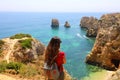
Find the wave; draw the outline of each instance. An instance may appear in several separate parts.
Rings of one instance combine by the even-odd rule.
[[[82,35],[78,33],[76,35],[80,38],[90,39],[85,35]]]
[[[89,39],[86,35],[83,35],[84,38]]]
[[[81,36],[78,32],[76,35],[80,38],[83,38],[82,35]]]

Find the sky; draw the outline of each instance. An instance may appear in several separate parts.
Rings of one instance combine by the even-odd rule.
[[[0,0],[0,12],[120,12],[120,0]]]

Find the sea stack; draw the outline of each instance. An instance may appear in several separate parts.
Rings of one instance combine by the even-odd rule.
[[[111,14],[107,14],[102,16],[99,21],[100,23],[100,28],[98,32],[94,46],[92,49],[91,53],[86,57],[86,63],[87,63],[103,67],[104,68],[110,70],[116,70],[120,68],[120,13],[113,13]]]
[[[67,28],[71,27],[69,26],[71,25],[67,22],[69,21],[66,21],[64,26]]]
[[[58,19],[52,19],[51,26],[52,27],[59,27],[59,23]]]

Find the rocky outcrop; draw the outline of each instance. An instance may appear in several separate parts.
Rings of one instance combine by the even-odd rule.
[[[101,27],[100,28],[98,32],[94,46],[91,52],[86,58],[86,63],[87,63],[100,66],[106,69],[111,70],[117,70],[119,66],[120,62],[120,15],[119,13],[116,13],[112,14],[107,14],[102,16],[99,21],[99,25],[97,25]]]
[[[82,28],[86,28],[87,29],[87,33],[86,36],[91,37],[96,37],[98,30],[98,19],[93,17],[82,17],[81,22],[80,20],[80,25]]]
[[[58,19],[52,19],[51,26],[52,27],[59,27],[59,23]]]
[[[42,43],[35,39],[31,37],[32,38],[24,37],[26,38],[16,39],[12,39],[8,38],[2,39],[5,43],[5,45],[1,48],[5,49],[2,51],[3,57],[4,55],[4,60],[7,60],[7,62],[16,61],[22,62],[26,62],[29,61],[29,62],[38,58],[38,56],[43,54],[45,47]]]
[[[116,24],[120,24],[119,19],[118,21],[119,15],[119,13],[112,13],[110,14],[106,14],[102,16],[99,20],[97,18],[93,17],[82,17],[81,22],[80,20],[80,25],[82,28],[86,28],[87,30],[86,36],[91,37],[96,37],[99,29],[101,27],[109,27],[115,24],[118,25]]]
[[[15,47],[13,54],[13,58],[14,56],[13,60],[15,61],[26,62],[30,62],[34,60],[38,59],[38,58],[41,54],[42,56],[45,48],[45,47],[42,43],[37,40],[32,38],[31,45],[33,46],[31,48],[23,49],[24,48],[20,46],[21,43],[20,42],[21,40],[15,43],[17,44],[14,45]]]
[[[80,26],[83,28],[87,28],[88,29],[92,27],[94,27],[95,21],[97,21],[97,19],[93,17],[82,17],[81,21],[80,22]]]
[[[67,28],[71,27],[69,26],[71,25],[67,22],[69,21],[66,21],[64,26]]]
[[[120,23],[120,13],[113,13],[109,14],[106,14],[102,16],[99,20],[100,26],[104,28],[105,27],[110,27],[114,25],[119,25]]]

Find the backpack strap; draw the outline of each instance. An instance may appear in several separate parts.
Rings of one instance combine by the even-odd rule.
[[[58,55],[58,54],[51,60],[50,64],[52,65],[53,61],[55,60]]]

